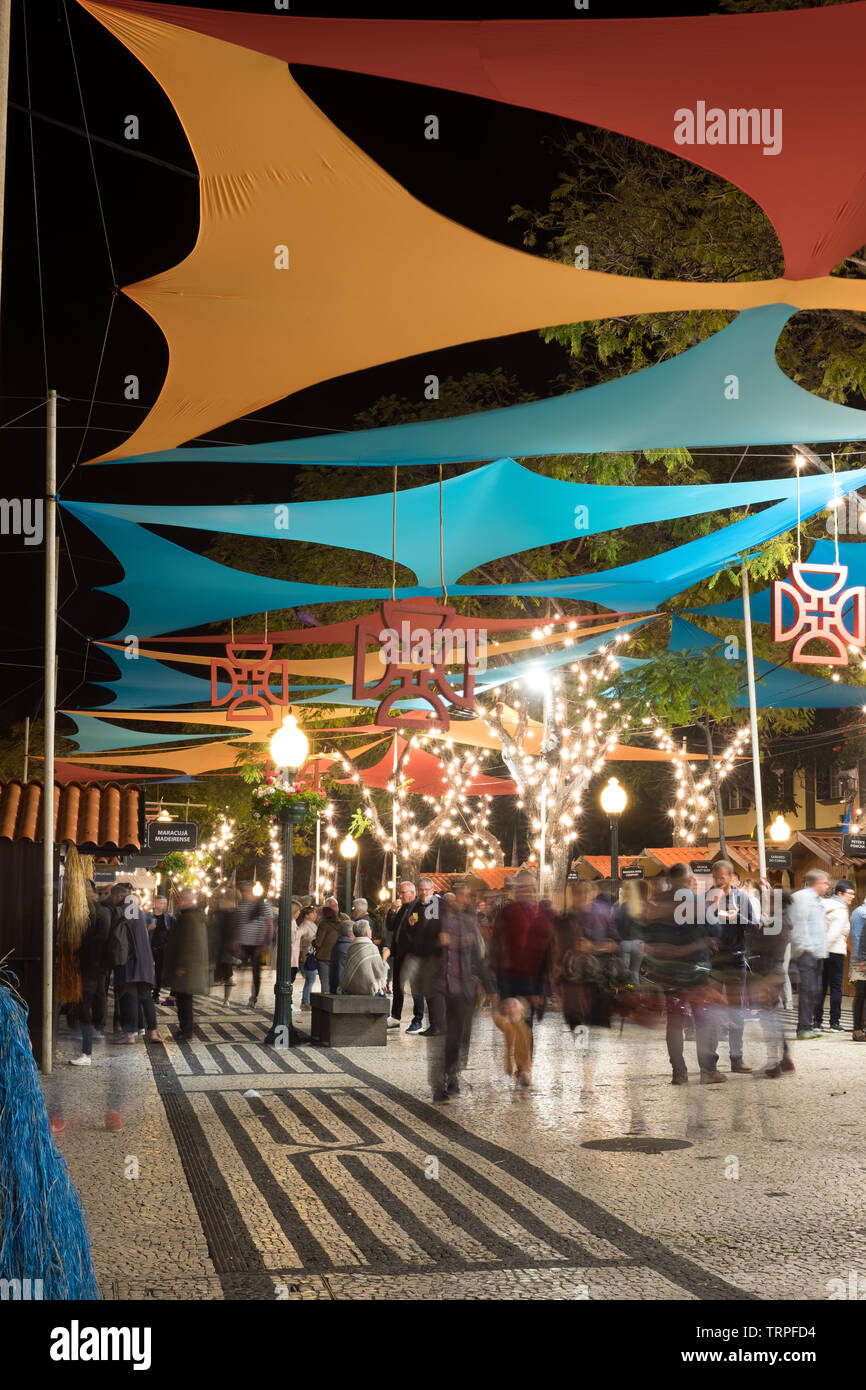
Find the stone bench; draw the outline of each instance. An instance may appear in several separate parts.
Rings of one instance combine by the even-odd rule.
[[[314,993],[310,995],[311,1009],[311,1024],[310,1041],[315,1044],[337,1047],[364,1046],[387,1046],[387,1018],[392,1000],[385,996],[327,994]]]

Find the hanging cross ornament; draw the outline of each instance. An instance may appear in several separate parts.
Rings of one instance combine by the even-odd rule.
[[[480,656],[473,627],[466,631],[455,626],[456,610],[450,606],[389,600],[382,603],[381,611],[359,619],[356,630],[353,675],[353,698],[382,697],[374,719],[375,725],[393,728],[414,727],[445,732],[451,727],[447,704],[471,711],[475,708],[474,684]],[[399,699],[425,700],[432,708],[432,715],[419,712],[391,715],[391,706]],[[368,649],[373,646],[384,669],[382,676],[371,685],[365,684]],[[463,666],[462,692],[450,683],[445,668],[461,662]]]
[[[226,722],[272,722],[273,706],[289,706],[288,661],[272,661],[273,645],[265,642],[254,643],[234,642],[226,645],[226,657],[211,659],[211,707],[218,708],[228,703]],[[224,695],[218,696],[218,681],[228,679],[231,689]],[[271,688],[273,681],[278,678],[281,683],[276,691]]]
[[[794,562],[789,569],[790,581],[777,581],[772,585],[771,637],[774,642],[787,642],[795,639],[790,659],[805,664],[839,666],[848,665],[849,648],[866,646],[866,590],[863,586],[844,588],[848,575],[848,567],[840,564],[815,564]],[[794,619],[790,627],[785,627],[782,612],[783,599],[788,599],[793,607]],[[831,652],[805,652],[804,647],[813,642],[823,642],[831,648]],[[806,576],[826,576],[832,582],[816,588]],[[851,607],[847,616],[851,628],[846,625],[845,611],[850,603]]]

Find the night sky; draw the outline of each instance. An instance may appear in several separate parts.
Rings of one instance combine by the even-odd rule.
[[[4,497],[41,496],[44,464],[43,396],[47,385],[60,393],[58,475],[66,499],[164,501],[166,505],[288,499],[286,469],[219,466],[188,468],[118,465],[82,468],[76,464],[117,443],[131,431],[160,390],[168,358],[165,342],[155,322],[120,294],[116,298],[98,384],[96,378],[113,290],[174,265],[192,249],[198,228],[196,165],[172,106],[147,71],[73,0],[42,0],[28,7],[25,51],[24,0],[16,0],[13,17],[0,356],[0,422],[16,422],[0,432],[0,478]],[[521,246],[521,227],[507,222],[513,203],[544,207],[557,177],[557,157],[548,143],[569,127],[559,118],[415,85],[306,67],[292,67],[294,78],[339,128],[417,197],[440,212],[499,242]],[[384,394],[417,395],[419,377],[432,370],[442,377],[502,366],[518,377],[524,389],[546,395],[563,364],[562,349],[543,345],[535,333],[423,354],[423,373],[412,358],[320,384],[208,436],[209,441],[257,443],[326,428],[352,429],[354,416]],[[121,577],[115,560],[85,528],[64,517],[61,548],[58,706],[105,704],[105,691],[83,683],[84,634],[98,637],[121,628],[127,611],[117,600],[91,591]],[[0,566],[6,599],[1,625],[4,649],[0,728],[38,712],[41,699],[42,549],[0,536]],[[580,24],[582,15],[564,0],[558,4],[388,5],[291,5],[295,15],[455,19],[572,17]],[[32,109],[47,354],[47,382],[43,359],[28,104]],[[594,19],[645,16],[648,8],[593,1],[585,15]],[[77,64],[111,257],[107,252],[71,50]],[[270,14],[270,3],[216,2],[210,7]],[[652,6],[652,14],[714,12],[714,5]],[[141,380],[141,402],[123,401],[123,381],[132,372]],[[426,113],[440,116],[440,140],[419,139]],[[140,140],[131,146],[122,135],[127,114],[139,116]],[[87,674],[112,675],[114,667],[91,652]],[[204,551],[212,537],[190,532],[177,538]]]

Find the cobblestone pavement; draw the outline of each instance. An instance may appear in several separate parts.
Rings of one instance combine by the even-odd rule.
[[[478,1017],[463,1093],[444,1106],[430,1103],[424,1038],[391,1031],[386,1049],[264,1048],[267,1013],[210,1000],[197,1006],[194,1042],[178,1043],[169,1033],[172,1011],[159,1010],[164,1044],[124,1048],[98,1043],[90,1070],[68,1068],[76,1037],[61,1033],[57,1068],[45,1086],[50,1107],[68,1119],[60,1145],[85,1204],[99,1283],[106,1299],[610,1299],[655,1300],[826,1299],[829,1279],[847,1279],[862,1250],[865,1136],[861,1073],[866,1061],[847,1032],[793,1046],[798,1073],[776,1081],[732,1074],[726,1086],[700,1087],[693,1057],[692,1085],[672,1089],[663,1036],[627,1026],[577,1047],[555,1012],[538,1025],[533,1087],[517,1092],[501,1071],[501,1037],[483,1012]],[[748,1023],[745,1058],[757,1068],[764,1059],[760,1029]],[[105,1132],[105,1106],[123,1113],[123,1133]],[[724,1041],[719,1066],[729,1067]]]

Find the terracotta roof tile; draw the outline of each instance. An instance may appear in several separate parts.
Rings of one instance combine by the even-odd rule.
[[[580,860],[587,864],[598,873],[601,878],[608,880],[611,876],[611,857],[598,855],[583,855]],[[620,856],[619,861],[620,868],[636,862],[635,856]]]
[[[135,852],[141,849],[144,804],[143,795],[137,788],[70,783],[54,789],[54,835],[57,842],[69,840],[89,852]],[[40,841],[43,837],[42,810],[43,785],[35,782],[24,784],[16,780],[0,784],[0,839]]]
[[[686,845],[660,848],[645,848],[642,855],[637,857],[651,856],[661,863],[665,868],[670,868],[679,861],[687,864],[691,861],[706,862],[708,858],[707,846]]]
[[[794,836],[794,840],[809,849],[813,848],[827,857],[831,865],[841,865],[855,869],[863,869],[863,860],[850,858],[842,852],[842,837],[841,833],[813,831],[797,831]]]

